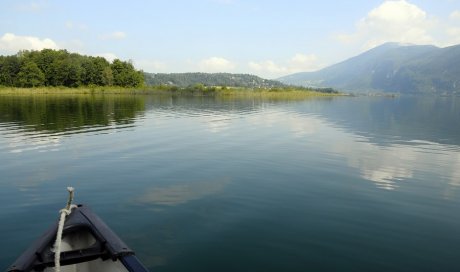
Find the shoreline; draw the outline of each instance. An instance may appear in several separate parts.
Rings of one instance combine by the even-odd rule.
[[[321,92],[313,90],[292,87],[280,88],[271,88],[267,89],[263,88],[227,87],[202,87],[204,86],[194,87],[180,88],[172,86],[155,86],[133,87],[128,88],[107,86],[98,86],[96,87],[80,87],[76,88],[60,87],[41,87],[29,88],[7,87],[0,87],[0,95],[92,95],[115,94],[124,94],[135,95],[139,94],[152,95],[194,96],[245,97],[280,98],[289,98],[293,99],[298,98],[344,96],[347,94],[336,92]]]

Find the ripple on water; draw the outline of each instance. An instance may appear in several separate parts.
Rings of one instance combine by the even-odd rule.
[[[1,145],[0,148],[3,152],[20,153],[27,151],[37,150],[41,152],[52,151],[58,151],[61,145],[62,140],[66,137],[70,137],[75,135],[82,134],[89,136],[93,135],[114,133],[120,131],[129,130],[135,128],[134,120],[127,120],[128,124],[119,123],[121,124],[112,123],[105,125],[87,125],[74,127],[70,127],[57,131],[44,130],[36,129],[36,126],[30,125],[23,126],[18,123],[3,123],[0,129],[0,135],[2,135],[0,141]]]

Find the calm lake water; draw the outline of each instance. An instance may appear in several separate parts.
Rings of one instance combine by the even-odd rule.
[[[0,260],[0,269],[4,269],[56,219],[67,198],[66,186],[76,187],[76,202],[89,204],[136,252],[139,258],[154,271],[460,271],[460,99],[427,97],[375,98],[368,97],[315,99],[300,101],[237,100],[199,97],[104,96],[0,96]]]

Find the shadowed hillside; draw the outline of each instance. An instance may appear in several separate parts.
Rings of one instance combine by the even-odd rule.
[[[315,72],[299,73],[283,77],[279,79],[282,83],[306,86],[325,87],[331,87],[346,91],[357,92],[379,92],[423,94],[455,94],[460,93],[460,51],[460,45],[443,48],[427,45],[405,45],[394,43],[387,43],[357,56]]]

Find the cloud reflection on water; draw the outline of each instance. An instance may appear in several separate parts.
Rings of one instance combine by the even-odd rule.
[[[190,182],[181,184],[176,184],[165,187],[156,187],[149,190],[138,198],[138,202],[146,204],[164,205],[169,206],[174,206],[186,203],[190,201],[197,200],[213,194],[221,192],[230,183],[230,179],[220,179],[222,180]]]
[[[11,138],[7,138],[8,144],[8,149],[10,153],[21,153],[25,151],[30,151],[35,150],[39,152],[50,152],[59,151],[61,145],[62,136],[48,136],[42,135],[39,137],[34,136],[30,137],[18,134]]]
[[[383,144],[378,142],[383,136],[373,134],[372,138],[363,136],[352,127],[341,127],[336,118],[329,119],[317,114],[306,114],[278,105],[262,104],[258,106],[250,105],[245,110],[229,108],[224,111],[196,108],[186,110],[155,108],[150,112],[148,122],[151,122],[153,127],[171,134],[172,127],[175,135],[183,135],[198,128],[209,133],[200,135],[204,138],[219,134],[241,141],[242,135],[248,135],[253,142],[242,141],[238,146],[245,149],[257,144],[263,148],[267,142],[275,142],[282,148],[288,140],[301,143],[298,153],[313,150],[332,158],[338,163],[344,162],[346,166],[356,170],[363,179],[374,182],[378,188],[393,190],[397,188],[406,180],[417,178],[417,175],[431,174],[438,180],[446,180],[450,186],[460,186],[460,146],[418,140],[404,141],[400,140],[387,141]],[[0,131],[5,133],[3,148],[8,152],[19,153],[29,150],[40,152],[51,151],[59,151],[67,134],[71,135],[78,132],[94,134],[107,133],[112,130],[131,128],[132,124],[126,125],[114,123],[103,118],[105,125],[101,126],[87,125],[71,131],[59,131],[48,134],[47,130],[34,133],[26,130],[4,125]],[[226,183],[218,182],[194,182],[153,189],[138,200],[144,203],[148,202],[163,205],[178,205],[222,190]],[[212,144],[220,143],[221,138],[215,138]],[[144,106],[133,107],[135,110]],[[221,151],[227,147],[222,145]],[[278,133],[288,134],[278,136]],[[177,142],[182,138],[176,137]],[[93,124],[100,124],[96,120]],[[202,142],[208,144],[207,140]]]
[[[429,172],[441,179],[447,177],[451,186],[460,186],[460,148],[457,146],[440,144],[428,141],[422,141],[414,140],[405,142],[397,141],[383,145],[377,143],[368,138],[355,134],[348,129],[339,127],[323,118],[315,115],[301,114],[295,114],[291,112],[275,111],[269,111],[262,115],[256,115],[249,117],[248,122],[258,126],[281,129],[288,129],[297,138],[305,138],[307,149],[323,149],[320,153],[327,153],[339,158],[344,158],[348,166],[359,170],[360,176],[364,179],[374,182],[379,189],[393,190],[399,187],[401,182],[415,177],[417,173]]]

